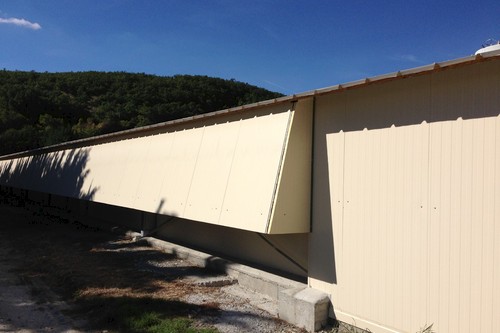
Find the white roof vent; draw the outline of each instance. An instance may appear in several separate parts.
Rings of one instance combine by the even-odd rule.
[[[499,41],[492,39],[488,39],[482,46],[482,48],[476,51],[475,55],[489,53],[500,53],[500,41]]]

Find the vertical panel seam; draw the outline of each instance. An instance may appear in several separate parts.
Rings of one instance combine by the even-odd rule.
[[[429,321],[431,316],[430,310],[431,294],[431,252],[430,247],[431,219],[432,207],[433,203],[431,200],[431,188],[432,174],[431,161],[432,157],[431,153],[432,145],[432,127],[434,114],[433,91],[433,79],[436,74],[432,73],[429,77],[429,84],[428,107],[429,109],[428,114],[429,120],[428,127],[427,158],[427,181],[426,179],[427,187],[427,203],[426,223],[427,231],[426,235],[427,261],[427,303],[426,301],[427,306],[426,313],[427,321]]]
[[[485,173],[486,165],[485,150],[487,143],[486,144],[485,118],[481,119],[482,128],[481,132],[483,141],[482,146],[483,146],[482,161],[481,160],[482,170],[481,175],[482,177],[481,182],[482,196],[481,215],[481,228],[480,232],[481,238],[481,260],[478,262],[481,266],[479,271],[480,271],[481,278],[479,280],[479,314],[481,314],[483,310],[483,280],[484,276],[483,267],[485,241],[483,238],[484,234],[484,213],[485,209],[484,205],[485,191]],[[481,318],[478,319],[480,324],[479,331],[482,332],[481,327],[482,325]]]
[[[171,156],[173,148],[175,145],[178,136],[177,131],[173,131],[175,132],[160,134],[161,135],[173,135],[172,140],[172,142],[169,149],[168,154],[164,160],[159,162],[162,166],[164,166],[167,160],[167,164]],[[161,180],[161,183],[158,189],[158,194],[157,192],[156,198],[163,195],[163,189],[165,185],[165,181],[166,177],[164,174]],[[153,196],[153,200],[155,200],[154,198]],[[157,202],[156,200],[155,203]]]
[[[311,133],[311,143],[310,150],[311,148],[310,163],[310,202],[309,223],[309,232],[313,232],[313,217],[314,183],[314,171],[315,141],[315,132],[316,116],[315,118],[316,110],[316,105],[317,101],[316,96],[313,96],[312,103],[312,116],[311,114],[312,119],[311,126],[312,126]]]
[[[198,163],[199,156],[203,142],[204,137],[206,128],[206,126],[203,126],[203,129],[200,141],[193,169],[190,180],[186,198],[185,199],[185,204],[182,212],[182,216],[185,216],[185,213],[188,206],[188,203],[190,195],[191,188],[196,171]]]
[[[492,284],[491,288],[492,294],[495,290],[495,264],[497,261],[495,257],[496,252],[495,249],[495,244],[496,231],[497,227],[496,218],[495,214],[497,213],[496,205],[494,203],[493,212],[493,239],[492,272]],[[499,144],[499,140],[496,139],[499,133],[497,132],[498,126],[497,124],[494,124],[494,138],[495,146],[493,147],[494,153],[494,171],[493,180],[495,185],[497,183],[496,179],[500,176],[497,171],[498,171],[497,158],[497,147]],[[496,202],[498,188],[494,185],[493,194],[493,202]],[[490,328],[494,326],[494,315],[491,318],[491,324]],[[492,301],[491,305],[492,309],[493,314],[494,302],[494,297],[492,297]],[[498,280],[496,283],[498,284]]]
[[[232,172],[233,168],[233,164],[234,162],[241,133],[242,119],[239,119],[239,124],[236,141],[234,146],[234,150],[232,155],[231,162],[229,168],[229,172],[227,176],[226,183],[223,196],[222,198],[221,207],[219,212],[219,216],[217,220],[217,224],[220,224],[220,220],[222,216],[223,208],[225,203],[227,191],[231,177]]]
[[[144,173],[147,168],[147,165],[144,164],[142,168],[142,171],[139,176],[139,179],[136,190],[135,191],[133,197],[133,202],[137,201],[138,199],[138,195],[140,191],[142,179],[143,179]],[[148,142],[147,146],[147,150],[144,156],[145,160],[147,160],[148,155],[149,157],[151,145],[153,138],[152,136],[147,136],[149,137],[146,137]]]

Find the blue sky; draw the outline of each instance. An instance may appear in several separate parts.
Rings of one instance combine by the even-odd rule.
[[[198,74],[238,80],[287,94],[293,94],[408,68],[471,55],[489,38],[500,39],[500,1],[444,1],[434,0],[368,1],[218,0],[209,1],[81,0],[0,0],[0,68],[11,70],[28,70],[56,72],[98,70],[136,72],[168,76],[178,74]]]

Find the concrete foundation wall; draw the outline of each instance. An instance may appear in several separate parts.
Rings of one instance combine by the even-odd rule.
[[[307,278],[307,258],[308,234],[266,235],[232,228],[224,227],[167,216],[114,206],[89,202],[89,217],[104,219],[136,231],[142,231],[154,237],[194,248],[209,253],[271,271],[303,279]]]
[[[91,202],[89,202],[89,217],[104,219],[136,231],[142,231],[154,237],[194,248],[209,253],[268,270],[274,272],[304,280],[307,276],[307,262],[308,234],[266,235],[248,231],[214,225],[173,217]]]
[[[23,199],[32,200],[71,215],[71,217],[86,223],[113,225],[149,235],[153,237],[186,246],[241,263],[304,282],[307,278],[307,258],[308,238],[307,234],[267,235],[198,222],[121,207],[97,203],[85,200],[63,197],[39,192],[16,189],[2,186],[2,191],[11,192]]]
[[[155,236],[172,242],[192,245],[206,252],[212,252],[223,257],[231,257],[244,262],[252,266],[268,267],[278,273],[292,274],[298,276],[307,277],[307,260],[308,234],[265,235],[231,228],[214,226],[192,221],[177,219],[167,223]]]

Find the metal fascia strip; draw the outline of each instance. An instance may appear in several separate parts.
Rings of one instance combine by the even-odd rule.
[[[288,121],[284,137],[282,149],[275,181],[273,192],[269,209],[268,214],[265,230],[266,233],[269,233],[271,224],[271,220],[273,216],[277,194],[284,162],[286,152],[288,145],[289,137],[293,120],[293,116],[295,111],[295,106],[296,102],[293,102],[291,107],[289,113]]]

